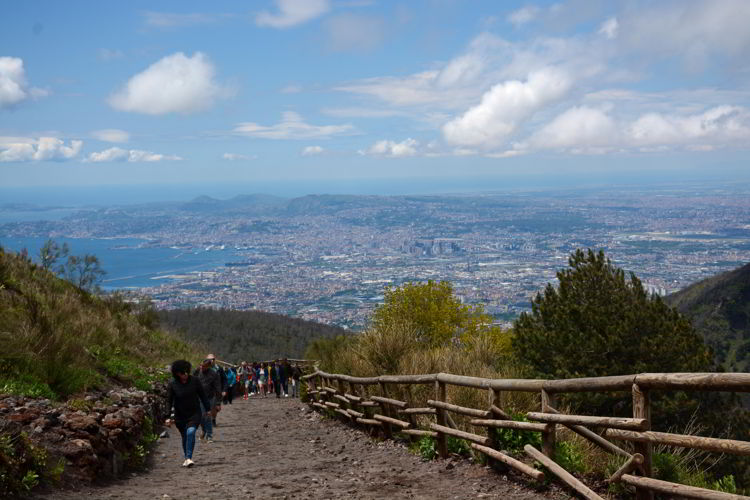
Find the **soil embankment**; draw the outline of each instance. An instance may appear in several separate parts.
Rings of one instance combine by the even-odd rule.
[[[34,496],[38,499],[202,499],[206,498],[237,499],[263,498],[296,499],[461,499],[469,498],[516,499],[570,498],[556,489],[538,493],[487,468],[461,459],[425,462],[397,442],[370,439],[365,433],[321,416],[297,399],[264,398],[237,401],[220,412],[213,443],[197,442],[194,457],[196,467],[183,469],[179,434],[174,427],[169,429],[169,437],[157,443],[150,468],[100,487],[95,486]]]

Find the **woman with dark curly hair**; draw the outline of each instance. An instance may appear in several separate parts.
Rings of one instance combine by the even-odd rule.
[[[201,402],[205,408],[211,408],[201,383],[195,378],[190,375],[191,365],[187,360],[175,360],[170,367],[173,378],[168,387],[168,398],[167,414],[172,416],[166,420],[165,425],[170,426],[173,420],[181,435],[184,458],[183,467],[190,467],[194,464],[192,457],[195,444],[195,434],[202,418]]]

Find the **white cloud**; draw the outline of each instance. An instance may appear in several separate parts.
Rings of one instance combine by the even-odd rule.
[[[317,146],[308,146],[303,149],[301,153],[302,156],[313,156],[322,154],[325,150],[320,146],[315,145]]]
[[[329,39],[328,43],[330,48],[335,51],[367,51],[376,48],[381,42],[384,36],[384,32],[382,19],[376,17],[345,13],[336,16],[330,19],[326,24]]]
[[[701,71],[712,62],[723,61],[727,58],[733,59],[732,69],[747,68],[750,64],[750,30],[747,23],[750,18],[750,2],[742,0],[702,1],[680,1],[658,2],[647,8],[630,8],[620,19],[620,33],[628,46],[644,57],[679,57],[690,71]]]
[[[598,33],[604,35],[608,39],[613,39],[617,37],[619,25],[617,18],[613,17],[606,20],[601,26]]]
[[[403,157],[414,156],[418,153],[416,147],[420,144],[415,140],[408,137],[407,139],[399,143],[389,140],[384,140],[378,141],[367,150],[363,151],[360,151],[360,154],[367,155],[394,157]]]
[[[404,117],[411,115],[404,111],[380,108],[363,108],[352,107],[348,108],[325,108],[320,111],[328,116],[345,117],[370,118]]]
[[[703,149],[707,146],[719,147],[729,145],[746,143],[750,138],[750,112],[746,108],[725,105],[712,108],[697,114],[684,115],[652,113],[644,114],[628,127],[628,133],[631,143],[635,146],[645,147],[662,146],[699,146]]]
[[[540,11],[540,8],[535,6],[525,6],[511,13],[507,18],[509,22],[517,27],[527,23],[531,21],[536,18]]]
[[[508,81],[496,85],[483,95],[480,103],[468,110],[462,115],[446,123],[442,129],[445,140],[451,144],[489,149],[503,145],[511,135],[515,133],[519,126],[546,105],[559,99],[569,90],[571,83],[566,74],[552,68],[530,74],[526,83],[516,80]]]
[[[79,140],[71,140],[69,146],[65,145],[64,141],[54,137],[39,137],[38,139],[28,138],[0,138],[0,162],[50,161],[62,161],[69,160],[77,156],[83,147],[83,142]]]
[[[592,150],[596,147],[598,152],[610,147],[617,145],[620,141],[619,135],[615,121],[602,110],[589,107],[583,106],[569,109],[559,115],[535,134],[530,141],[532,146],[537,149],[563,149],[572,148],[578,151],[582,149]]]
[[[350,124],[338,125],[328,125],[318,126],[305,123],[300,115],[294,112],[284,112],[282,116],[282,121],[276,125],[266,126],[251,122],[244,122],[237,125],[234,130],[234,134],[269,139],[300,139],[327,138],[338,135],[349,134],[354,131],[354,127]]]
[[[176,161],[183,159],[175,155],[166,155],[154,153],[149,151],[137,150],[133,149],[127,150],[117,147],[113,147],[102,151],[89,154],[85,161],[88,162],[147,162],[170,161]]]
[[[0,109],[10,107],[23,101],[30,97],[35,98],[47,96],[49,92],[43,89],[29,87],[27,82],[22,59],[13,57],[0,57]]]
[[[229,96],[232,91],[221,86],[215,79],[215,69],[208,57],[198,51],[191,57],[187,57],[182,51],[163,58],[129,79],[125,86],[113,95],[109,100],[110,105],[119,110],[157,115],[175,112],[186,114],[205,110],[211,107],[216,99]]]
[[[259,13],[256,17],[256,24],[260,26],[267,26],[275,28],[289,28],[306,22],[325,14],[330,8],[329,0],[275,0],[278,13],[272,13],[265,11]]]
[[[130,138],[129,133],[125,131],[117,129],[103,129],[99,130],[91,131],[91,134],[95,139],[106,142],[121,143],[128,142]]]
[[[229,153],[225,153],[222,155],[222,159],[230,161],[235,161],[248,160],[255,159],[255,157],[251,157],[246,155],[241,154]]]

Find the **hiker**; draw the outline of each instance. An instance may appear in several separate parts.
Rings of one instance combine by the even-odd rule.
[[[217,416],[219,411],[221,411],[221,403],[227,392],[227,377],[223,370],[216,365],[216,358],[214,354],[207,354],[206,359],[211,361],[211,369],[219,375],[221,389],[220,390],[213,402],[214,406],[211,410],[212,427],[217,427]]]
[[[286,379],[284,371],[284,367],[279,362],[279,360],[275,360],[271,369],[271,379],[273,383],[275,393],[277,398],[281,398],[280,397],[282,386],[286,384]],[[285,391],[285,396],[288,397],[288,393],[287,395]]]
[[[292,376],[292,368],[290,363],[287,358],[284,358],[281,364],[282,370],[282,379],[281,379],[284,396],[287,397],[289,396],[288,385],[290,380]]]
[[[246,361],[243,361],[240,366],[237,373],[239,380],[244,392],[243,399],[247,401],[248,397],[249,388],[252,378],[251,369]]]
[[[266,392],[267,371],[266,370],[265,363],[261,363],[261,365],[258,370],[257,374],[258,384],[258,394],[260,394],[262,391],[263,397],[267,397]]]
[[[174,423],[181,435],[184,458],[183,467],[192,467],[195,463],[192,459],[195,443],[195,434],[202,418],[202,408],[207,408],[210,404],[202,385],[198,379],[190,375],[191,365],[187,360],[177,360],[172,363],[170,368],[173,378],[168,387],[167,398],[167,414],[171,417],[165,420],[165,425],[170,426]]]
[[[237,376],[234,366],[229,367],[225,368],[225,372],[227,379],[227,390],[223,400],[224,404],[232,404],[233,396],[234,391],[237,380]]]
[[[217,400],[220,401],[222,389],[220,378],[218,374],[213,368],[213,364],[211,359],[208,358],[203,360],[199,368],[193,374],[201,384],[206,395],[208,405],[202,405],[203,417],[202,415],[201,426],[203,430],[200,436],[201,440],[205,439],[209,443],[213,442],[213,430],[212,411],[215,407]]]
[[[292,370],[292,375],[291,379],[292,387],[292,397],[299,397],[300,385],[300,380],[303,373],[298,363],[294,363]]]

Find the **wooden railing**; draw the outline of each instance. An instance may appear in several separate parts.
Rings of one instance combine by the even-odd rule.
[[[451,417],[452,413],[470,417],[470,425],[482,428],[502,428],[539,432],[542,436],[542,451],[526,444],[524,452],[585,498],[596,499],[602,498],[557,464],[554,459],[557,426],[564,426],[610,453],[624,457],[625,464],[607,480],[611,483],[622,483],[635,487],[637,499],[651,499],[656,492],[689,498],[712,499],[750,499],[743,496],[652,479],[652,445],[657,444],[750,456],[750,442],[651,431],[651,393],[655,390],[712,391],[750,392],[750,373],[650,373],[633,375],[557,380],[517,379],[490,379],[441,373],[424,375],[384,375],[376,377],[356,377],[340,374],[330,374],[319,370],[306,376],[309,401],[314,408],[333,412],[346,421],[380,430],[387,438],[398,432],[412,437],[431,436],[436,439],[438,455],[443,458],[448,456],[447,435],[469,441],[471,448],[538,480],[544,477],[543,472],[499,451],[491,433],[485,435],[459,430]],[[625,392],[632,392],[633,408],[632,418],[562,414],[555,408],[557,395],[565,393],[590,392]],[[541,411],[526,413],[529,422],[513,421],[500,402],[503,391],[523,392],[539,394]],[[488,391],[488,407],[480,409],[460,406],[448,401],[446,387],[452,385]],[[407,402],[389,397],[389,386],[428,384],[434,385],[434,399]],[[606,438],[634,443],[632,453],[616,445]],[[417,416],[436,419],[419,428]],[[602,429],[601,436],[589,428]]]

